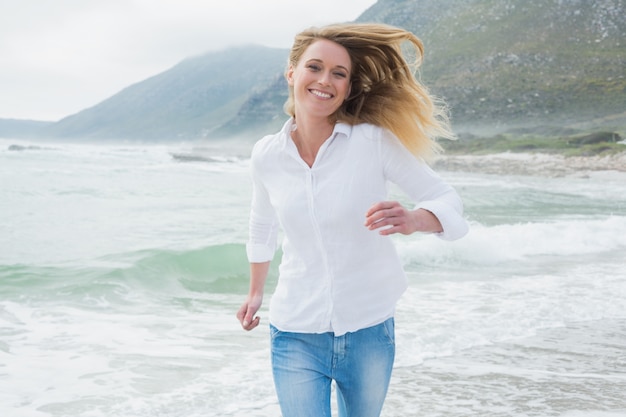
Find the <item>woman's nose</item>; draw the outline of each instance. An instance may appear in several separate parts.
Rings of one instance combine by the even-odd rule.
[[[330,74],[325,72],[323,73],[321,73],[319,79],[318,78],[318,83],[321,85],[329,85],[330,83]]]

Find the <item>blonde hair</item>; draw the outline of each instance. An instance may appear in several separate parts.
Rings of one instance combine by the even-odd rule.
[[[416,77],[417,71],[422,62],[424,49],[421,40],[410,32],[393,26],[371,23],[346,23],[309,28],[296,35],[289,57],[288,64],[295,67],[308,46],[320,39],[326,39],[341,45],[347,50],[352,62],[350,95],[332,117],[334,121],[342,121],[350,124],[369,123],[388,129],[397,136],[407,149],[417,156],[427,158],[440,151],[440,147],[434,137],[455,138],[450,128],[446,108],[442,103],[429,94],[427,89]],[[290,85],[288,99],[284,106],[285,111],[289,116],[295,117],[295,106],[293,89]],[[408,46],[414,49],[402,49]]]

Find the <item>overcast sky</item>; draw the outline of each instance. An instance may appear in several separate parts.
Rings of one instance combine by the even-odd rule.
[[[0,118],[57,120],[96,104],[130,85],[166,70],[188,57],[237,45],[254,43],[272,47],[289,48],[295,34],[308,26],[354,20],[377,0],[128,0],[0,0]]]

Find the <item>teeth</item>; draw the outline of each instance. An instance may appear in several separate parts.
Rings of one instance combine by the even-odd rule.
[[[311,94],[312,93],[317,96],[321,98],[331,98],[331,94],[326,93],[316,90],[311,90]]]

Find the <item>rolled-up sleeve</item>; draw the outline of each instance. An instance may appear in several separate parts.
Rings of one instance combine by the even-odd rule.
[[[462,217],[462,206],[460,198],[457,197],[458,203],[452,202],[449,195],[445,200],[449,201],[436,200],[424,201],[416,205],[415,209],[423,208],[434,214],[442,225],[443,231],[435,234],[437,236],[445,240],[456,240],[466,235],[469,231],[469,227],[466,220]]]
[[[396,137],[387,131],[381,144],[383,148],[381,153],[386,177],[392,182],[398,185],[411,199],[415,205],[415,209],[421,208],[429,211],[434,214],[442,225],[443,231],[434,235],[445,240],[456,240],[467,234],[469,230],[469,226],[463,215],[463,203],[455,189],[447,183],[424,162],[418,159],[407,150]]]

